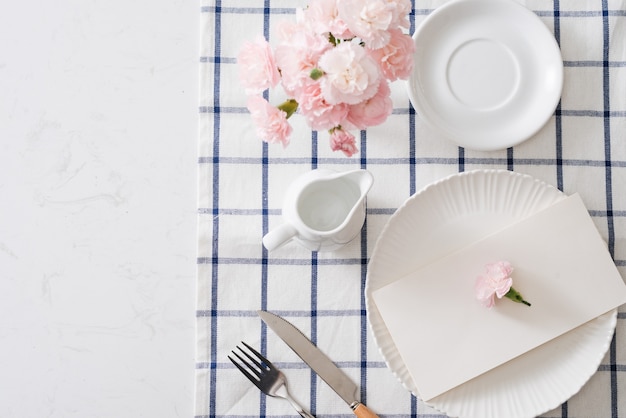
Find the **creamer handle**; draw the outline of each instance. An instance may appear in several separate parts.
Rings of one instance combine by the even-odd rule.
[[[297,233],[296,229],[289,223],[285,223],[276,228],[269,232],[263,237],[262,242],[265,247],[268,251],[272,251],[276,249],[285,244],[293,238]]]

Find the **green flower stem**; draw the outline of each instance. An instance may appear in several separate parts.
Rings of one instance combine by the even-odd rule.
[[[505,297],[515,302],[524,304],[528,306],[531,306],[531,304],[525,300],[524,299],[522,295],[512,287],[511,287],[509,291],[505,294]]]
[[[294,99],[289,99],[284,102],[278,106],[278,110],[279,109],[283,111],[287,114],[286,118],[288,118],[292,116],[296,111],[298,107],[298,102]]]

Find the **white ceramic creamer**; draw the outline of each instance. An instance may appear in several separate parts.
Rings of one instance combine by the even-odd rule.
[[[297,241],[311,251],[332,251],[346,244],[356,237],[364,224],[366,196],[373,183],[373,175],[365,170],[356,170],[345,172],[337,172],[325,169],[316,169],[298,177],[287,189],[283,204],[282,215],[285,222],[264,236],[262,242],[269,251],[276,249],[292,240]]]

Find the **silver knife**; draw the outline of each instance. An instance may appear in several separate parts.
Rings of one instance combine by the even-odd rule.
[[[358,400],[358,388],[343,371],[338,368],[328,357],[293,325],[279,316],[265,311],[257,311],[262,320],[306,363],[349,405],[355,415],[360,418],[376,418],[379,417]]]

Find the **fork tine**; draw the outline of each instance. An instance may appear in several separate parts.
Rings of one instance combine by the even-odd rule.
[[[247,353],[242,350],[243,353],[260,368],[267,368],[269,369],[274,368],[273,364],[266,358],[253,348],[244,342],[242,340],[242,344],[255,355],[257,356],[266,367],[263,367],[261,363],[260,364],[257,360],[253,358]]]
[[[260,389],[262,389],[261,386],[259,376],[254,376],[249,372],[254,370],[256,374],[257,372],[236,353],[233,351],[232,353],[243,362],[249,368],[247,369],[242,366],[230,356],[228,356],[229,360],[253,383]]]

